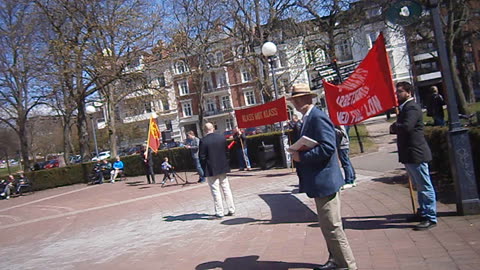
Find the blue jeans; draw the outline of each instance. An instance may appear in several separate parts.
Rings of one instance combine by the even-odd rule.
[[[411,177],[412,181],[416,188],[418,193],[419,213],[421,216],[426,218],[433,222],[437,222],[436,211],[436,196],[435,191],[430,178],[429,171],[428,163],[424,162],[419,164],[404,164],[408,173]]]
[[[356,177],[355,176],[355,172],[353,167],[349,158],[349,149],[338,149],[339,158],[344,171],[345,179],[345,184],[353,184]]]
[[[203,181],[204,179],[205,181],[204,172],[201,166],[199,158],[193,158],[194,163],[198,174],[199,174],[199,179]]]
[[[251,168],[250,161],[249,161],[247,148],[245,148],[244,147],[243,152],[241,148],[237,148],[237,156],[239,163],[239,167],[240,169]]]
[[[434,126],[445,126],[445,121],[443,117],[435,116],[433,117],[434,121]]]

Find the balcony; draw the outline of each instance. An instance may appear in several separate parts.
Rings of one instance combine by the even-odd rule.
[[[210,111],[205,111],[204,114],[205,117],[217,115],[225,114],[229,113],[233,111],[233,108],[225,108],[227,109],[222,109]]]

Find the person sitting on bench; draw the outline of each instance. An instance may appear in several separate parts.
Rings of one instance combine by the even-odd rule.
[[[113,164],[113,168],[110,173],[111,173],[110,183],[114,183],[116,178],[119,173],[123,173],[124,167],[124,163],[121,161],[119,155],[118,157],[117,155],[116,160]]]
[[[164,177],[162,183],[163,184],[165,184],[167,178],[168,179],[169,179],[172,183],[174,179],[171,176],[172,171],[173,173],[173,169],[174,167],[170,164],[168,162],[168,157],[166,157],[165,156],[164,161],[161,165],[162,173],[163,171]]]
[[[20,195],[22,194],[22,189],[26,189],[31,191],[31,185],[29,180],[24,176],[23,172],[19,172],[19,179],[17,180],[16,189],[16,193]]]

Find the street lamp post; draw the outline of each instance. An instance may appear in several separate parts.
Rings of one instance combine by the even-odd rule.
[[[276,100],[278,99],[278,89],[276,80],[275,75],[274,64],[275,56],[277,52],[277,46],[272,42],[265,42],[262,47],[262,53],[268,60],[270,67],[271,74],[272,78],[274,91],[274,95]],[[281,132],[281,136],[280,143],[282,151],[282,163],[284,167],[288,167],[290,162],[289,154],[286,150],[286,146],[288,146],[288,139],[284,133],[283,122],[284,121],[280,122]]]
[[[96,109],[94,106],[90,105],[86,107],[87,114],[89,114],[91,122],[92,128],[93,132],[92,130],[93,135],[95,148],[96,156],[97,158],[99,154],[98,149],[96,134],[96,129],[93,118],[93,113],[97,112],[96,111]]]
[[[458,111],[451,70],[449,65],[444,36],[440,19],[439,5],[438,0],[429,0],[434,27],[434,32],[441,65],[441,72],[447,92],[447,98],[449,121],[449,130],[448,139],[452,172],[456,188],[457,212],[463,215],[476,214],[480,213],[480,202],[478,194],[469,137],[468,130],[462,127],[459,120]]]

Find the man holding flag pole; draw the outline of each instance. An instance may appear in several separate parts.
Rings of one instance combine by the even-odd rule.
[[[144,153],[141,154],[146,173],[148,183],[151,184],[151,183],[155,184],[154,165],[152,155],[152,151],[156,153],[157,152],[161,142],[160,139],[160,132],[157,124],[155,119],[157,114],[153,113],[150,118],[147,139],[147,145]]]

